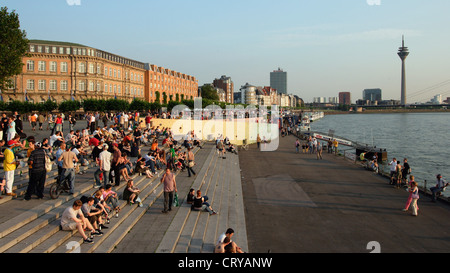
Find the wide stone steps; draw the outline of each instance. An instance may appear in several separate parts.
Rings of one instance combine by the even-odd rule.
[[[212,253],[218,236],[225,231],[228,227],[232,227],[236,232],[233,238],[244,251],[248,250],[244,210],[241,183],[239,160],[238,155],[227,153],[225,159],[219,158],[215,150],[216,149],[212,149],[209,158],[209,164],[206,162],[192,185],[192,188],[201,190],[203,195],[207,195],[209,199],[208,201],[214,210],[219,214],[210,216],[208,212],[198,211],[191,211],[190,205],[186,203],[186,196],[180,201],[180,207],[164,237],[156,251],[158,253]]]
[[[66,252],[71,250],[66,247],[67,243],[82,242],[82,237],[75,231],[70,232],[66,231],[60,231],[59,226],[60,218],[64,210],[83,195],[91,195],[96,191],[93,187],[93,174],[98,168],[90,165],[84,168],[86,172],[84,175],[77,175],[74,196],[68,196],[63,193],[58,199],[46,201],[32,209],[24,212],[0,224],[0,252],[15,253],[22,253],[29,252],[33,253],[54,252]],[[126,201],[120,200],[122,210],[118,218],[112,218],[110,228],[104,230],[105,235],[94,239],[95,244],[91,244],[85,252],[92,252],[99,246],[102,241],[106,241],[107,234],[121,223],[128,221],[128,215],[133,215],[133,211],[143,211],[152,204],[151,200],[156,198],[159,194],[159,180],[157,174],[151,179],[147,179],[145,175],[139,176],[134,174],[132,178],[137,186],[143,190],[140,196],[144,203],[144,207],[140,209],[137,205],[131,206],[127,206]],[[120,187],[113,188],[120,196],[126,184],[122,182]],[[83,182],[79,183],[80,177],[84,177]],[[194,152],[198,151],[197,147]],[[157,173],[161,174],[162,170]]]

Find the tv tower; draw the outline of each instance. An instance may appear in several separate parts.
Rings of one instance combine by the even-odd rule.
[[[401,104],[402,106],[406,106],[406,84],[405,65],[405,60],[408,55],[409,55],[409,51],[408,48],[404,46],[404,36],[402,36],[402,47],[399,48],[398,54],[402,61],[402,70],[401,89]]]

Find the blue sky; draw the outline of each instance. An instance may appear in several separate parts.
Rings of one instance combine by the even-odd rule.
[[[270,84],[270,72],[279,67],[288,72],[288,92],[299,96],[309,103],[317,96],[334,97],[341,91],[352,92],[352,101],[360,99],[364,88],[382,88],[384,99],[400,99],[400,81],[401,63],[396,53],[403,33],[411,53],[407,60],[407,94],[409,104],[418,101],[425,102],[438,93],[450,98],[450,58],[447,49],[450,42],[449,20],[450,0],[380,0],[380,5],[369,5],[370,0],[279,0],[230,0],[226,1],[210,0],[173,0],[169,1],[139,0],[122,1],[114,0],[8,0],[0,2],[0,6],[7,6],[10,11],[16,10],[29,39],[42,39],[80,43],[143,62],[147,62],[196,76],[200,85],[211,82],[222,75],[231,76],[235,86],[235,92],[247,82],[261,87]],[[69,5],[78,1],[81,5]]]

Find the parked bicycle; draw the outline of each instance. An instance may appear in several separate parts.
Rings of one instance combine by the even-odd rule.
[[[70,180],[70,176],[68,176],[64,179],[61,181],[59,176],[55,179],[57,180],[50,188],[50,197],[53,199],[57,199],[60,195],[60,194],[64,192],[69,193],[70,189],[69,180]]]

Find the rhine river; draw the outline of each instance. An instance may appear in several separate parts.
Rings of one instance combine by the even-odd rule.
[[[350,140],[375,146],[378,148],[386,149],[389,163],[394,156],[403,166],[403,159],[407,158],[416,181],[419,185],[423,185],[423,181],[427,179],[427,188],[435,185],[436,178],[436,174],[441,174],[446,181],[450,181],[450,161],[448,158],[450,151],[450,113],[394,113],[392,114],[351,114],[329,115],[317,121],[311,123],[311,130],[326,133],[333,129],[336,137],[342,137]],[[342,149],[346,149],[345,146],[340,145]]]

